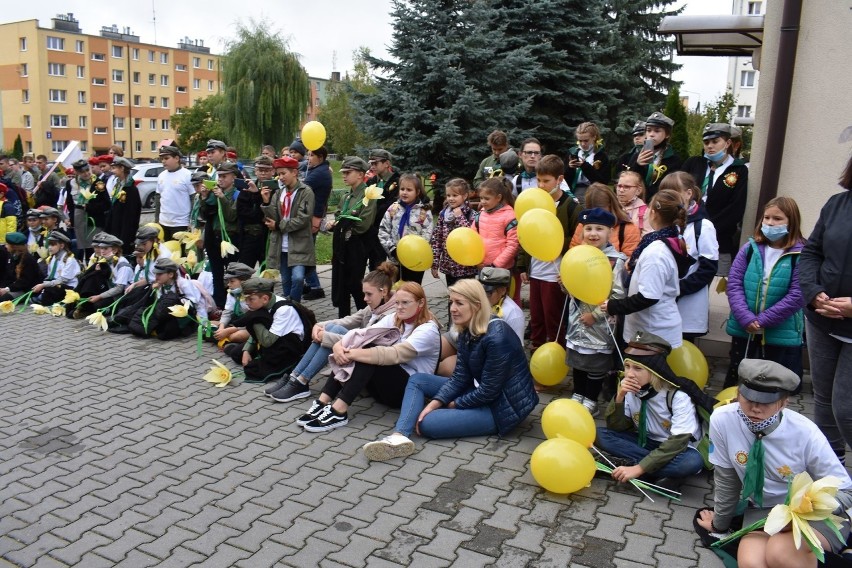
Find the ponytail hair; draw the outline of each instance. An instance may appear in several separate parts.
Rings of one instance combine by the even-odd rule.
[[[391,294],[391,290],[398,274],[398,269],[396,265],[388,260],[380,264],[377,268],[369,273],[363,278],[362,282],[374,286],[381,291],[385,299],[389,298]]]
[[[678,192],[672,189],[665,189],[657,192],[651,200],[649,206],[655,213],[658,223],[666,227],[674,226],[678,227],[681,236],[686,227],[687,219],[687,211],[683,204],[682,198]]]
[[[479,185],[479,192],[486,191],[498,196],[502,197],[502,203],[512,206],[514,205],[514,198],[512,194],[512,184],[503,176],[486,179]]]

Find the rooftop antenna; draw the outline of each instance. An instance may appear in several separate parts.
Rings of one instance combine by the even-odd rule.
[[[154,43],[156,46],[157,42],[156,21],[155,2],[156,1],[152,0],[152,12],[154,32]]]
[[[333,72],[337,70],[337,55],[336,50],[333,51],[332,60],[332,70]]]

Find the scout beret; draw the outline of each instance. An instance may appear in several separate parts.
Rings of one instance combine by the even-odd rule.
[[[41,211],[39,217],[45,218],[48,217],[54,217],[60,220],[64,220],[65,218],[64,214],[57,209],[52,207],[44,207]]]
[[[152,226],[144,225],[137,230],[135,239],[137,244],[143,243],[143,242],[157,239],[159,236],[159,232],[157,228]]]
[[[637,355],[641,356],[650,355],[662,355],[667,356],[671,353],[672,347],[666,340],[661,337],[649,332],[640,330],[633,335],[624,351],[624,355]]]
[[[646,126],[659,126],[670,129],[674,126],[674,121],[670,118],[660,112],[655,112],[646,119]]]
[[[242,285],[243,294],[256,293],[272,294],[273,292],[275,282],[269,279],[257,278],[248,278]]]
[[[481,271],[478,278],[486,292],[490,292],[499,287],[508,287],[511,280],[511,274],[507,269],[492,267],[484,267]]]
[[[374,149],[370,151],[369,156],[370,160],[384,160],[391,161],[393,158],[391,154],[387,151],[383,149]]]
[[[752,402],[765,404],[775,402],[798,388],[800,380],[797,374],[780,364],[772,361],[756,359],[743,359],[738,368],[739,384],[739,392],[745,398]]]
[[[179,148],[175,146],[171,145],[164,145],[159,148],[159,156],[175,156],[180,157],[181,155]]]
[[[160,274],[170,272],[176,273],[179,271],[179,267],[177,263],[173,260],[169,258],[158,258],[155,262],[152,271],[155,274]]]
[[[81,159],[73,162],[72,166],[75,171],[83,171],[89,168],[90,166],[89,162],[84,159]]]
[[[236,175],[239,173],[238,167],[235,163],[226,161],[221,163],[217,168],[217,172],[222,173],[230,173]]]
[[[199,170],[192,173],[191,176],[191,183],[194,184],[200,183],[206,180],[209,180],[210,178],[206,171]]]
[[[608,211],[597,206],[596,208],[588,209],[582,211],[579,216],[579,222],[584,225],[591,224],[603,225],[609,227],[613,227],[616,223],[616,219],[614,215]]]
[[[10,232],[5,235],[6,240],[7,244],[20,245],[26,244],[27,240],[26,236],[19,232]]]
[[[645,133],[646,123],[645,121],[637,121],[634,125],[632,131],[632,135],[634,136]]]
[[[731,138],[731,128],[729,124],[723,123],[709,123],[704,126],[702,137],[703,141],[719,137],[727,138]]]
[[[289,156],[284,156],[274,160],[273,165],[276,169],[282,168],[297,169],[299,168],[299,162],[295,159]]]
[[[60,231],[55,230],[50,233],[48,237],[48,241],[62,242],[67,245],[71,245],[71,238],[64,233]]]
[[[208,152],[212,150],[220,150],[227,151],[227,145],[222,141],[213,139],[209,139],[207,143],[206,149]]]
[[[340,171],[342,172],[351,170],[355,170],[363,172],[367,172],[369,169],[369,165],[361,158],[357,156],[346,156],[343,161]]]
[[[100,232],[95,235],[92,239],[93,246],[111,247],[115,247],[119,248],[123,246],[123,241],[117,237],[108,233],[104,232]]]
[[[118,156],[115,156],[112,161],[112,165],[123,166],[129,170],[133,168],[135,164],[133,162],[126,158]]]
[[[224,275],[225,281],[234,278],[245,280],[251,277],[254,273],[254,269],[245,264],[237,262],[232,262],[227,265]]]
[[[26,214],[26,218],[30,219],[31,218],[38,218],[40,217],[42,212],[40,210],[36,209],[29,209]]]

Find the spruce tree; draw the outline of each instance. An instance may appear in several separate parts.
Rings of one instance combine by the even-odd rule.
[[[670,92],[666,100],[666,104],[664,114],[675,121],[670,140],[670,144],[674,150],[682,159],[686,159],[690,155],[689,138],[687,124],[688,120],[686,110],[680,99],[679,87],[675,86]]]
[[[23,145],[22,140],[20,135],[17,135],[14,141],[13,146],[12,152],[11,154],[13,158],[20,160],[23,158]]]

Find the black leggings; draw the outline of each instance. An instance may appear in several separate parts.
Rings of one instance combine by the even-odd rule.
[[[402,402],[409,376],[406,370],[399,365],[381,366],[364,363],[356,362],[350,378],[345,382],[339,382],[332,377],[327,380],[321,392],[331,397],[332,401],[336,398],[341,400],[349,406],[365,387],[373,398],[378,402],[394,408],[399,408]]]
[[[604,372],[596,373],[589,372],[574,368],[573,370],[574,394],[580,394],[596,403],[603,386],[603,380],[608,374]]]

